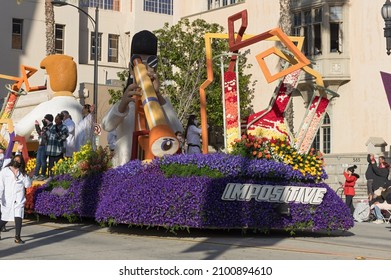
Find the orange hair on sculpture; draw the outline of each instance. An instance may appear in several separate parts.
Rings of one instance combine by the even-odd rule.
[[[50,86],[54,92],[67,91],[72,93],[75,91],[77,83],[77,70],[76,63],[73,61],[73,57],[65,55],[59,54],[54,54],[46,57],[41,61],[40,66],[41,68],[46,70],[50,78]]]

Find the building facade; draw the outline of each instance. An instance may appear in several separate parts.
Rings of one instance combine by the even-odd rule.
[[[383,33],[384,21],[380,12],[385,0],[291,0],[292,35],[305,36],[303,52],[314,63],[310,66],[322,75],[327,89],[337,93],[339,97],[333,99],[327,109],[327,113],[315,139],[314,146],[325,154],[327,171],[329,175],[328,183],[337,186],[342,179],[342,172],[348,165],[357,164],[361,175],[360,183],[365,183],[366,155],[369,150],[368,140],[372,138],[382,139],[385,144],[377,154],[389,156],[389,144],[391,143],[390,108],[379,71],[391,73],[391,59],[386,53]],[[174,21],[185,16],[191,20],[199,18],[218,23],[227,28],[227,17],[245,9],[248,13],[248,27],[245,33],[258,34],[279,26],[280,10],[280,1],[260,1],[256,0],[234,1],[205,0],[201,5],[190,4],[186,1],[176,0],[175,4]],[[293,99],[295,119],[294,128],[296,133],[299,128],[310,99],[314,93],[313,82],[308,76],[302,75]],[[253,77],[258,80],[254,101],[255,112],[265,109],[277,83],[267,84],[258,67],[253,68]],[[266,45],[251,49],[251,55],[255,55],[268,47]],[[269,68],[277,70],[277,62],[271,59]]]
[[[344,165],[353,163],[353,158],[360,158],[368,152],[367,142],[370,137],[382,138],[387,143],[391,144],[390,109],[379,71],[391,73],[391,57],[387,56],[383,34],[384,21],[379,12],[385,0],[291,0],[292,35],[306,36],[303,51],[313,63],[311,67],[321,73],[327,89],[337,93],[339,97],[333,99],[327,110],[326,116],[315,140],[314,146],[330,157],[341,155],[348,155],[334,172],[341,173]],[[98,119],[102,117],[108,106],[105,92],[117,79],[117,72],[124,70],[128,66],[131,38],[134,33],[143,29],[155,30],[162,27],[164,23],[174,24],[184,17],[193,20],[200,18],[221,25],[227,30],[227,20],[229,16],[244,10],[248,11],[248,23],[247,34],[259,34],[279,26],[280,14],[280,1],[258,0],[96,0],[86,1],[68,0],[67,2],[78,5],[94,18],[95,4],[99,3],[99,94],[99,103],[103,104],[98,113]],[[38,68],[40,60],[45,56],[45,29],[44,0],[23,1],[19,6],[14,0],[3,1],[0,20],[2,31],[0,66],[0,73],[18,75],[20,63]],[[73,57],[78,64],[79,85],[77,95],[92,98],[83,87],[92,91],[94,41],[93,24],[86,16],[70,6],[54,7],[57,40],[56,49]],[[254,110],[259,111],[266,108],[278,82],[267,83],[260,70],[254,57],[258,53],[273,45],[273,42],[263,42],[251,47],[251,56],[249,62],[254,65],[250,72],[257,81],[254,102]],[[295,115],[294,127],[296,132],[300,127],[309,100],[314,93],[313,81],[303,74],[294,95],[293,104]],[[31,84],[41,84],[45,76],[41,71],[31,79]],[[272,56],[268,62],[271,71],[278,71],[278,59]],[[22,31],[20,49],[16,49],[18,41],[16,37]],[[385,154],[389,150],[386,145]],[[21,99],[20,106],[24,105]]]

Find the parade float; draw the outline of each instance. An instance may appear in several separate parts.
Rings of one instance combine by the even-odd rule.
[[[311,68],[308,60],[300,51],[304,38],[287,36],[278,28],[256,35],[244,34],[247,24],[247,12],[243,11],[230,17],[228,21],[228,34],[205,34],[206,59],[208,78],[200,87],[202,136],[203,154],[193,155],[180,154],[157,156],[147,162],[137,158],[115,168],[110,168],[109,152],[101,147],[94,151],[88,144],[71,158],[59,162],[55,167],[57,176],[41,186],[34,186],[28,196],[27,210],[38,215],[44,215],[53,218],[66,217],[69,221],[91,219],[103,225],[127,224],[133,226],[160,227],[175,231],[181,229],[250,229],[262,231],[281,229],[293,232],[300,230],[320,231],[347,230],[354,225],[350,211],[342,200],[324,181],[327,177],[321,155],[310,148],[330,100],[338,95],[325,89],[320,74]],[[240,49],[265,40],[280,41],[282,48],[273,47],[256,56],[258,63],[268,82],[281,80],[266,109],[244,118],[240,116],[238,108],[240,95],[235,68],[236,58]],[[231,60],[227,71],[223,76],[222,100],[225,104],[225,152],[208,153],[206,102],[207,87],[213,80],[211,38],[228,41]],[[284,114],[293,90],[296,86],[302,71],[314,77],[316,93],[310,103],[298,134],[291,132],[285,122]],[[263,58],[272,54],[277,55],[288,65],[277,74],[271,75]],[[234,29],[234,21],[242,20],[238,33]]]

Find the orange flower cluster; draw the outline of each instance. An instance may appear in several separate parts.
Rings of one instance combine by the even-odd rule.
[[[25,210],[26,213],[30,214],[34,212],[34,195],[36,191],[42,184],[35,184],[28,188],[26,190],[26,195]]]

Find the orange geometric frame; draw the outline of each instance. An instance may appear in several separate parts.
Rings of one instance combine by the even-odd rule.
[[[212,39],[226,39],[230,40],[229,34],[215,33],[207,33],[204,35],[206,58],[207,78],[200,87],[200,102],[202,137],[202,151],[204,154],[208,153],[208,142],[207,125],[206,102],[206,96],[205,89],[211,84],[214,79],[213,70],[212,45]],[[295,42],[297,46],[292,43],[293,46],[301,51],[304,41],[304,37],[291,36],[287,36],[283,39],[291,42]],[[284,54],[277,48],[271,47],[275,50],[273,53],[291,63],[292,64],[296,62],[296,57],[292,58],[288,57]],[[280,41],[282,36],[272,36],[265,39],[267,41]],[[255,37],[255,35],[246,34],[241,36],[242,38],[246,39],[246,43],[250,41],[248,39]],[[312,74],[314,70],[307,66],[302,66],[303,70],[311,74]],[[264,69],[268,69],[266,65],[262,71],[266,75]],[[277,74],[273,76],[270,75],[271,79],[275,78]],[[321,75],[316,75],[318,79]],[[235,36],[240,37],[236,34]]]

